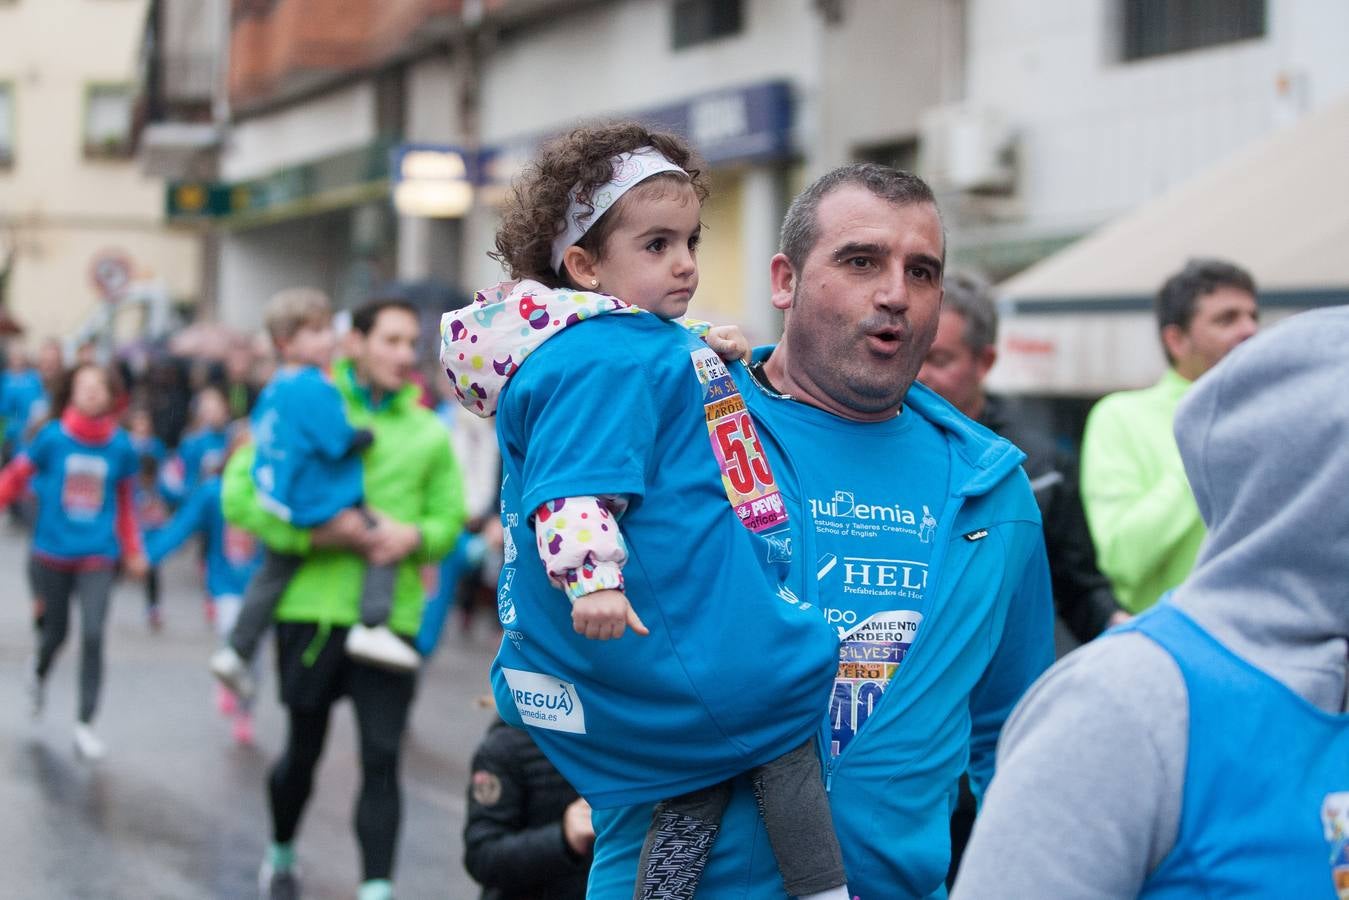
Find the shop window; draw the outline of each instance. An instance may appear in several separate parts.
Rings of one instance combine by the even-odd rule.
[[[133,89],[131,85],[119,84],[99,84],[86,87],[83,136],[85,156],[96,158],[119,158],[129,156],[132,151],[131,133],[132,127]]]
[[[1125,62],[1262,37],[1266,32],[1266,0],[1122,0],[1122,58]]]
[[[676,50],[735,35],[743,30],[743,0],[675,0],[672,5],[673,46]]]
[[[14,90],[12,85],[5,83],[0,83],[0,168],[8,168],[13,164],[14,156],[15,132],[15,119]]]

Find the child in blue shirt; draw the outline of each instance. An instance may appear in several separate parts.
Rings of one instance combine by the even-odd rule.
[[[721,359],[678,324],[697,285],[696,252],[705,187],[682,140],[628,124],[582,129],[544,149],[505,209],[495,254],[519,281],[481,292],[472,306],[444,316],[441,355],[464,406],[482,415],[497,415],[503,462],[502,511],[506,545],[497,608],[506,634],[492,672],[499,708],[507,720],[529,726],[541,749],[596,808],[660,799],[643,852],[636,897],[691,900],[720,825],[732,776],[749,773],[787,892],[806,898],[847,898],[841,859],[824,789],[815,735],[837,666],[837,642],[820,615],[780,583],[780,564],[791,558],[785,509],[747,410]],[[538,558],[520,560],[519,540],[534,543]],[[710,555],[690,566],[687,553]]]
[[[168,502],[160,482],[162,467],[167,457],[166,445],[154,434],[152,418],[147,408],[133,405],[128,411],[125,420],[129,440],[138,457],[139,466],[134,494],[134,501],[137,521],[146,540],[169,520]],[[157,565],[151,564],[145,579],[146,618],[151,630],[158,631],[162,626],[159,573]]]
[[[39,502],[29,568],[34,593],[43,603],[38,650],[28,676],[29,699],[35,716],[43,705],[45,682],[69,629],[72,598],[79,598],[81,630],[78,719],[74,734],[77,751],[90,761],[104,756],[104,745],[91,729],[102,685],[104,628],[117,564],[139,578],[146,569],[133,507],[133,486],[139,463],[126,435],[118,426],[114,410],[122,388],[113,372],[87,363],[76,368],[58,386],[53,406],[60,418],[47,423],[17,457],[0,472],[0,509],[14,501],[32,481]]]
[[[283,520],[303,529],[320,526],[348,508],[357,510],[372,529],[378,524],[372,512],[363,505],[364,489],[360,453],[374,440],[371,431],[351,427],[339,392],[323,372],[336,348],[329,300],[321,291],[299,288],[279,292],[269,303],[265,322],[282,364],[257,400],[251,428],[256,449],[252,473],[262,507]],[[245,591],[243,606],[226,645],[211,658],[212,672],[244,699],[252,695],[253,685],[248,666],[281,598],[303,559],[264,548],[264,561]],[[421,661],[418,652],[388,629],[397,565],[367,566],[360,605],[361,621],[348,631],[346,653],[363,662],[397,671],[413,671]]]

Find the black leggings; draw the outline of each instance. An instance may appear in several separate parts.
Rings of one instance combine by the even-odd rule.
[[[32,591],[44,606],[38,635],[37,676],[44,680],[68,634],[72,595],[77,595],[80,603],[81,650],[79,672],[79,721],[87,725],[93,721],[101,689],[103,665],[103,638],[114,575],[112,568],[77,571],[56,568],[34,557],[28,563]]]
[[[401,814],[401,790],[397,776],[401,745],[416,682],[411,674],[388,672],[350,661],[343,676],[345,691],[351,697],[356,714],[362,770],[362,780],[355,813],[355,828],[361,848],[365,879],[391,878]],[[313,786],[313,776],[326,740],[333,700],[312,708],[290,708],[288,742],[284,753],[269,777],[269,791],[273,820],[273,839],[278,843],[292,842]],[[340,650],[335,631],[332,639]]]

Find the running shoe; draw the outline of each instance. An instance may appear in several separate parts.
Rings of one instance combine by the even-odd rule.
[[[234,692],[221,683],[216,683],[215,688],[215,703],[219,713],[225,716],[233,716],[239,708],[238,700]]]
[[[237,744],[245,746],[252,745],[254,741],[254,724],[252,714],[241,711],[235,714],[232,720],[232,737]]]
[[[219,681],[236,694],[239,699],[247,701],[254,695],[255,685],[247,663],[232,647],[226,645],[214,653],[210,660],[210,669]]]
[[[74,743],[77,754],[86,760],[92,762],[102,759],[106,753],[106,748],[102,741],[96,736],[88,725],[84,723],[77,723],[74,732]]]
[[[259,872],[259,889],[262,900],[298,900],[301,896],[301,889],[300,880],[295,869],[275,870],[269,860],[264,860]]]
[[[368,626],[358,623],[350,629],[345,641],[345,652],[356,661],[396,672],[414,672],[420,664],[421,657],[414,648],[394,634],[386,625]]]

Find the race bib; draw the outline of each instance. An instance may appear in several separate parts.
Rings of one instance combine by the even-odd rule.
[[[836,756],[842,752],[866,723],[904,659],[916,635],[923,616],[911,609],[877,612],[849,631],[840,628],[839,666],[836,677],[830,716],[832,733],[831,754]]]
[[[691,350],[691,358],[702,388],[706,425],[727,495],[742,524],[757,534],[787,523],[787,512],[748,410],[723,361],[710,348]]]
[[[107,490],[108,462],[102,457],[73,453],[66,457],[64,478],[62,485],[62,506],[65,513],[71,519],[88,521],[97,517],[103,509]]]
[[[1349,792],[1330,793],[1324,798],[1321,813],[1324,835],[1330,846],[1330,857],[1331,877],[1338,900],[1349,900]]]

